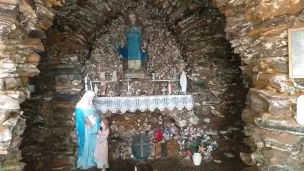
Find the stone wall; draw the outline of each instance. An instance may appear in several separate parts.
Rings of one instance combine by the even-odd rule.
[[[27,122],[27,128],[23,136],[24,139],[21,145],[23,160],[27,164],[24,170],[44,170],[60,168],[74,168],[76,161],[76,137],[74,117],[75,108],[76,104],[80,98],[83,87],[82,78],[83,80],[82,67],[78,56],[87,55],[87,51],[81,45],[77,45],[68,41],[62,34],[56,33],[47,33],[47,37],[43,42],[46,48],[42,59],[48,59],[41,62],[38,67],[41,72],[38,77],[31,80],[33,85],[36,87],[36,92],[32,93],[32,99],[25,102],[22,106]]]
[[[195,96],[195,103],[194,114],[200,119],[195,129],[201,130],[207,135],[216,135],[211,137],[219,144],[220,148],[213,152],[211,158],[209,158],[210,154],[204,152],[205,160],[213,159],[216,163],[222,160],[228,160],[227,157],[230,154],[237,157],[240,150],[248,150],[242,142],[243,137],[241,130],[244,125],[241,119],[240,114],[244,107],[244,100],[247,93],[250,82],[244,78],[238,66],[243,64],[237,55],[234,55],[229,43],[225,38],[225,17],[208,1],[204,1],[200,3],[193,3],[189,1],[180,1],[176,4],[173,0],[160,3],[160,1],[153,1],[158,7],[168,11],[169,26],[178,38],[179,43],[182,48],[183,58],[187,63],[187,67],[189,86],[189,91]]]
[[[288,78],[288,49],[287,45],[288,41],[287,32],[288,28],[302,27],[304,23],[302,19],[304,5],[303,1],[282,1],[278,0],[272,1],[249,1],[243,0],[231,2],[214,0],[214,5],[227,16],[226,38],[229,39],[235,53],[239,54],[247,65],[241,68],[252,78],[253,86],[248,94],[246,103],[247,107],[243,112],[242,117],[248,124],[245,128],[245,132],[248,137],[245,141],[252,147],[253,153],[242,153],[241,156],[244,160],[246,164],[258,166],[260,170],[303,170],[302,127],[296,123],[295,119],[296,105],[296,98],[302,93],[302,89],[293,80]]]
[[[26,126],[24,117],[19,104],[23,102],[25,99],[30,97],[30,91],[26,88],[28,84],[28,78],[39,74],[39,71],[36,67],[40,59],[39,53],[45,50],[40,40],[45,37],[45,30],[49,28],[52,25],[54,13],[51,9],[53,5],[61,5],[61,3],[52,1],[36,1],[31,3],[27,1],[1,1],[0,7],[1,23],[0,35],[1,41],[1,52],[0,77],[1,91],[0,96],[1,128],[0,132],[1,142],[1,160],[1,170],[12,171],[22,170],[24,166],[24,163],[20,163],[21,156],[21,152],[18,148],[22,140],[21,136]]]

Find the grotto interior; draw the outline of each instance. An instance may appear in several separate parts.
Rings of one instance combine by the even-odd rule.
[[[77,152],[77,134],[75,128],[75,106],[88,87],[93,88],[99,96],[94,104],[98,108],[100,116],[108,119],[110,124],[109,149],[110,170],[134,170],[134,165],[142,165],[142,170],[149,170],[145,164],[154,170],[164,171],[191,170],[263,171],[282,170],[304,170],[302,141],[304,127],[297,123],[295,118],[297,98],[304,93],[301,79],[291,79],[288,75],[288,28],[304,27],[304,3],[299,0],[106,0],[0,0],[1,13],[0,104],[0,148],[1,170],[16,171],[76,170]],[[128,97],[131,96],[146,98],[158,95],[164,97],[190,97],[191,105],[185,108],[161,107],[151,110],[139,110],[125,111],[113,109],[104,111],[98,103],[98,99]],[[128,24],[128,16],[131,12],[136,14],[136,23],[143,29],[142,48],[148,55],[148,60],[137,73],[127,69],[127,64],[117,50],[127,42],[123,31]],[[198,146],[192,144],[199,141],[203,158],[200,166],[194,166],[189,153]],[[148,148],[133,148],[136,135],[146,135]],[[181,91],[182,87],[177,79],[183,70],[186,74],[187,93]],[[167,136],[165,143],[156,142],[154,133],[158,131],[165,131]],[[148,154],[147,159],[143,161],[136,160],[135,150]],[[88,77],[92,84],[85,84]]]

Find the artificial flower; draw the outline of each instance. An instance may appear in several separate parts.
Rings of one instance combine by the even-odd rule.
[[[157,142],[161,142],[162,141],[164,137],[163,132],[162,130],[156,130],[155,133],[154,138]]]
[[[190,156],[191,158],[192,154],[190,150],[186,150],[187,156]]]

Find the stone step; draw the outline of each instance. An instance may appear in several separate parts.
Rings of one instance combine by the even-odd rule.
[[[269,149],[267,150],[257,151],[253,153],[252,154],[251,156],[255,162],[259,162],[263,161],[265,166],[267,164],[269,169],[269,165],[270,165],[275,168],[280,168],[277,170],[299,171],[304,169],[304,167],[301,161],[302,161],[301,158],[303,157],[303,153],[302,155],[293,155],[295,154],[291,152],[287,152],[274,149]],[[285,164],[288,163],[288,165]]]
[[[54,103],[53,105],[55,110],[58,108],[62,108],[59,110],[64,109],[75,109],[76,105],[78,101],[76,102],[57,102],[59,101],[55,102]]]
[[[80,65],[59,65],[55,64],[57,65],[49,65],[44,68],[41,68],[41,72],[44,71],[44,74],[49,75],[54,75],[71,74],[82,74],[82,66]]]
[[[271,91],[264,90],[250,89],[250,91],[247,97],[247,99],[246,103],[251,106],[251,108],[258,112],[266,112],[266,111],[275,115],[290,115],[292,111],[292,107],[296,102],[297,96],[291,96],[286,94],[273,92]]]
[[[54,100],[58,102],[76,102],[76,103],[80,100],[80,96],[76,93],[70,94],[72,93],[66,92],[68,93],[58,93],[58,91],[55,95],[55,96]]]
[[[295,118],[291,117],[283,118],[285,117],[277,117],[273,115],[268,113],[264,113],[262,116],[255,119],[255,123],[259,126],[269,130],[274,130],[282,132],[287,132],[298,135],[304,135],[304,126],[300,125],[296,122]]]
[[[59,92],[79,92],[84,88],[84,84],[83,83],[76,85],[75,85],[71,83],[56,83],[55,88],[56,91]]]
[[[295,152],[300,150],[299,145],[301,143],[301,139],[299,135],[298,137],[297,135],[285,132],[281,132],[273,130],[271,131],[261,128],[259,128],[255,127],[252,136],[255,142],[263,142],[263,147],[270,147],[277,150],[284,151]]]

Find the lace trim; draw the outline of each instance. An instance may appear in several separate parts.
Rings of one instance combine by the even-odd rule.
[[[136,110],[140,110],[142,112],[147,111],[145,110],[153,111],[158,108],[161,112],[162,111],[167,108],[167,109],[171,111],[176,108],[181,111],[184,107],[188,110],[192,109],[194,104],[193,97],[192,95],[165,95],[163,96],[148,96],[114,97],[98,97],[93,100],[93,103],[97,109],[104,113],[108,111],[112,112],[113,113],[117,113],[120,111],[121,113],[125,113],[126,111],[135,112]]]

